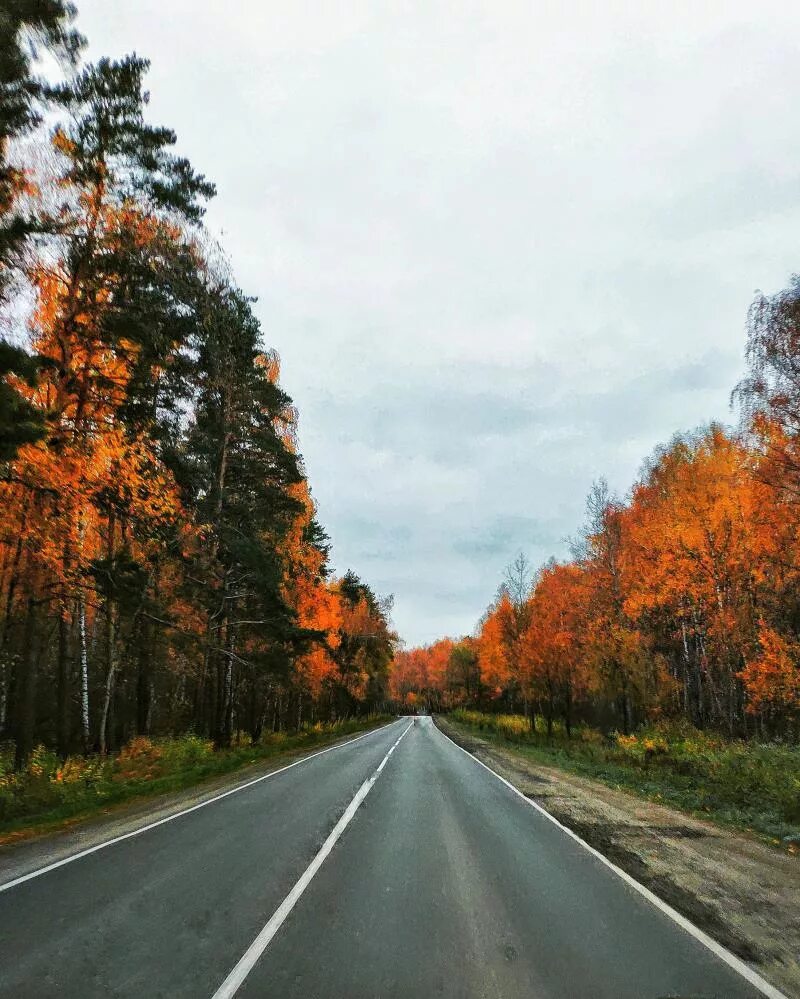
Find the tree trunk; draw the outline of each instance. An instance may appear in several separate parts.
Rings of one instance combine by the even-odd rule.
[[[1,738],[6,728],[8,699],[8,693],[9,669],[7,664],[5,652],[0,650],[0,736]]]
[[[57,739],[57,753],[62,760],[67,758],[69,750],[70,729],[71,671],[69,631],[69,623],[66,617],[66,603],[59,609],[58,638],[57,706],[56,731]]]
[[[691,704],[689,677],[690,673],[690,656],[685,621],[681,618],[682,649],[683,653],[683,684],[684,714],[693,721],[693,714]]]
[[[699,633],[698,628],[697,616],[695,615],[696,642],[695,640],[696,650],[694,669],[696,689],[697,709],[697,720],[695,724],[702,729],[705,726],[706,718],[705,700],[703,686],[703,673],[700,663],[705,660],[705,651],[702,637]]]
[[[23,657],[17,683],[15,739],[15,770],[23,770],[32,751],[35,727],[36,686],[38,661],[36,648],[37,608],[34,598],[29,597],[24,635]]]
[[[109,515],[108,525],[107,558],[109,575],[105,611],[105,643],[106,679],[99,735],[99,748],[102,755],[107,754],[109,739],[108,723],[114,687],[117,665],[115,623],[114,572],[115,538],[115,517],[113,511]]]
[[[8,652],[12,613],[14,606],[14,598],[21,574],[20,567],[23,551],[23,541],[27,520],[27,502],[23,510],[19,532],[10,571],[5,603],[2,633],[0,635],[0,733],[4,732],[8,721],[9,688],[11,677],[11,664]]]
[[[623,731],[625,735],[629,735],[631,730],[631,720],[630,703],[627,690],[624,690],[622,694],[621,703],[623,722]]]
[[[565,691],[564,702],[564,715],[565,727],[568,739],[571,739],[572,733],[572,687],[571,683],[567,683]]]
[[[213,664],[212,659],[213,615],[209,612],[207,617],[203,667],[196,698],[197,709],[196,716],[202,722],[204,734],[216,739],[216,708],[214,679],[212,673]]]
[[[267,710],[267,702],[258,696],[259,692],[255,679],[252,679],[249,686],[248,711],[248,728],[252,743],[257,744],[261,736],[265,721]]]
[[[86,628],[85,598],[81,587],[78,598],[79,661],[80,673],[81,705],[81,728],[84,754],[89,752],[91,739],[90,730],[89,697],[88,658]]]
[[[223,745],[227,747],[232,744],[233,734],[233,631],[231,616],[234,610],[231,606],[226,622],[226,629],[223,683],[221,739]]]
[[[153,650],[152,646],[154,629],[151,623],[143,622],[140,637],[140,645],[136,693],[137,697],[137,723],[136,727],[137,735],[149,736],[150,731],[152,700],[152,666]]]
[[[109,720],[113,695],[117,662],[113,651],[109,654],[107,650],[107,670],[99,734],[99,750],[102,755],[106,755],[108,751],[108,744]],[[113,615],[110,615],[110,619],[107,623],[106,634],[106,643],[107,649],[112,648],[115,640]]]
[[[216,746],[221,746],[223,742],[224,694],[224,666],[222,662],[222,653],[218,650],[212,652],[212,664],[211,675],[213,683],[212,690],[212,736]]]

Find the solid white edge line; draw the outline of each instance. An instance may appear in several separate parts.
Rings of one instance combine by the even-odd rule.
[[[734,970],[769,999],[789,999],[786,995],[768,982],[746,964],[626,872],[611,861],[556,818],[540,805],[526,796],[508,780],[500,775],[476,756],[461,746],[434,724],[437,732],[462,752],[508,787],[516,795],[569,836],[652,904]]]
[[[306,756],[288,765],[275,770],[205,800],[195,805],[172,814],[124,834],[117,836],[54,862],[0,885],[0,893],[120,842],[137,836],[241,791],[327,753],[354,744],[362,739],[381,731],[397,723],[400,719],[395,720],[364,733],[354,738]]]
[[[412,720],[389,750],[373,774],[362,784],[316,855],[242,957],[214,994],[212,999],[232,999],[320,868],[380,775],[391,755],[413,725]]]

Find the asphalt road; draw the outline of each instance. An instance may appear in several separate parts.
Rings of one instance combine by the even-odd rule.
[[[396,997],[485,997],[489,999],[659,999],[666,996],[751,999],[764,994],[564,832],[441,734],[429,719],[401,720],[228,796],[0,892],[0,996],[12,999],[225,996],[320,999],[392,999]]]

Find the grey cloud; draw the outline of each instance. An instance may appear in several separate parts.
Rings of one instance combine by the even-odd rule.
[[[479,529],[474,536],[458,539],[453,544],[454,552],[482,565],[488,558],[510,560],[518,550],[530,550],[532,546],[545,547],[554,544],[559,537],[557,528],[551,520],[547,525],[529,516],[500,516]]]
[[[177,129],[181,151],[218,182],[220,194],[207,218],[230,252],[241,285],[256,295],[266,337],[282,354],[284,383],[301,411],[301,445],[338,568],[354,567],[380,590],[396,593],[395,623],[410,642],[470,631],[493,594],[505,563],[521,547],[537,560],[566,553],[562,539],[578,527],[590,482],[603,473],[620,493],[627,491],[647,453],[678,430],[729,417],[728,395],[741,370],[744,317],[754,289],[776,290],[798,266],[800,122],[793,108],[800,81],[796,52],[800,7],[781,1],[655,4],[531,4],[525,0],[323,5],[234,4],[223,19],[212,0],[139,0],[135,5],[80,0],[92,55],[136,50],[152,57],[152,117]]]

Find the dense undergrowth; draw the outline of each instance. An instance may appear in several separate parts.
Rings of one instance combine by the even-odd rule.
[[[24,771],[13,772],[14,748],[12,743],[0,744],[0,836],[28,826],[53,824],[135,798],[184,789],[211,777],[233,771],[243,766],[293,751],[301,751],[346,735],[371,728],[391,719],[389,715],[372,715],[332,723],[309,725],[297,733],[268,733],[255,745],[246,733],[239,733],[231,749],[217,750],[210,741],[192,734],[162,739],[135,738],[117,754],[103,757],[98,755],[72,756],[63,761],[43,746],[36,747]]]
[[[672,725],[658,724],[628,736],[618,734],[608,737],[590,727],[578,727],[568,739],[562,727],[556,726],[552,737],[548,737],[543,719],[538,717],[535,731],[523,716],[486,713],[457,709],[448,718],[493,740],[515,744],[524,754],[536,760],[639,793],[654,800],[740,828],[748,829],[795,849],[800,840],[800,747],[775,743],[761,744],[725,739],[718,735],[702,732],[686,724]]]

